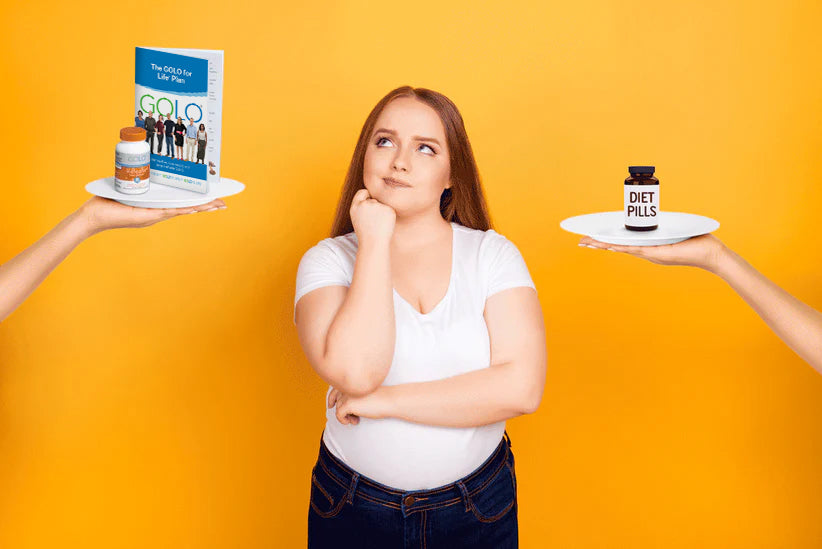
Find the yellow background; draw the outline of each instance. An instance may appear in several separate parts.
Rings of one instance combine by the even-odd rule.
[[[2,181],[0,262],[13,257],[85,201],[84,183],[111,174],[118,129],[132,123],[134,46],[216,48],[225,50],[223,175],[246,183],[246,192],[228,199],[228,210],[172,220],[147,229],[110,231],[86,241],[0,328],[0,548],[63,547],[303,547],[310,477],[324,420],[324,386],[304,359],[291,320],[295,273],[301,253],[326,235],[356,138],[370,109],[386,92],[403,83],[441,90],[462,109],[496,228],[520,247],[537,285],[546,320],[550,370],[540,412],[508,422],[518,466],[522,547],[821,547],[822,531],[822,377],[796,357],[721,280],[696,269],[657,266],[631,257],[584,249],[557,225],[566,216],[622,208],[622,184],[629,164],[653,163],[661,183],[662,209],[709,215],[723,223],[717,235],[780,285],[820,310],[819,212],[822,200],[821,8],[815,2],[583,2],[309,3],[170,2],[4,3],[0,36]]]

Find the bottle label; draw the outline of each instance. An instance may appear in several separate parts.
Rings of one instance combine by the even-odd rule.
[[[659,207],[659,185],[624,185],[624,216],[626,225],[636,227],[644,227],[653,226],[658,224]]]
[[[119,189],[132,191],[147,189],[149,184],[150,168],[150,151],[143,153],[130,153],[116,152],[115,157],[115,187]]]

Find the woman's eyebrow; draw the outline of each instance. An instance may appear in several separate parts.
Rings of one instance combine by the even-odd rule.
[[[417,136],[412,136],[412,140],[423,141],[427,141],[435,143],[441,146],[440,142],[436,138]],[[391,135],[397,135],[397,133],[393,130],[388,129],[384,128],[379,128],[374,131],[374,136],[378,133],[387,133]]]

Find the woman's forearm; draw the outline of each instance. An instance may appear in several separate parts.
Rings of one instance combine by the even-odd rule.
[[[542,393],[542,385],[528,383],[528,379],[514,363],[505,363],[447,378],[428,382],[410,383],[383,387],[379,388],[385,403],[385,417],[393,417],[420,424],[462,428],[480,426],[506,420],[521,415],[535,412],[539,405]]]
[[[379,387],[389,371],[393,357],[395,340],[395,324],[390,259],[390,240],[361,241],[357,255],[352,281],[343,303],[329,328],[326,338],[324,359],[344,371],[347,387],[339,387],[351,394],[367,394]]]
[[[729,284],[756,312],[777,335],[793,350],[819,372],[822,373],[822,314],[795,298],[756,270],[741,257],[730,249],[725,248],[719,258],[715,272]]]
[[[84,218],[82,211],[78,210],[66,218],[34,244],[0,267],[0,322],[10,314],[28,297],[60,262],[64,260],[77,245],[92,234],[89,228],[88,220]]]

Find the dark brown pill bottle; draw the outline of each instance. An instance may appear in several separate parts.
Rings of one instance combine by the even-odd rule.
[[[650,231],[658,228],[659,206],[659,180],[654,176],[655,166],[629,166],[629,177],[624,180],[624,222],[626,229],[634,231]]]

